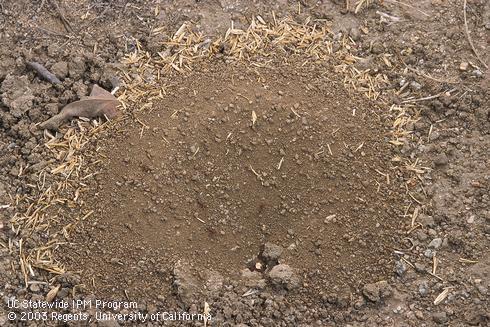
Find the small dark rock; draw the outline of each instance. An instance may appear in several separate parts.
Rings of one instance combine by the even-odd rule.
[[[283,251],[282,247],[272,243],[265,243],[261,255],[261,257],[266,263],[269,267],[276,265]]]
[[[436,166],[443,166],[448,164],[448,156],[447,158],[446,154],[442,153],[442,154],[437,155],[434,160],[434,162]]]

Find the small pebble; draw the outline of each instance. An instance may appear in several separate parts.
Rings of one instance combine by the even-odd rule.
[[[443,242],[442,238],[436,238],[434,239],[429,243],[428,247],[434,249],[439,249],[441,246]]]
[[[429,289],[427,281],[422,281],[419,285],[418,291],[421,296],[424,297],[428,294],[429,290]]]
[[[446,323],[448,320],[446,312],[440,311],[442,312],[439,312],[433,313],[432,317],[434,321],[435,322],[441,324]]]
[[[466,71],[468,68],[468,62],[461,62],[460,66],[459,67],[460,70],[462,71]]]

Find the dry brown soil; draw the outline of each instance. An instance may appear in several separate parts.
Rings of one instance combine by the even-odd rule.
[[[485,326],[489,324],[490,254],[490,136],[489,49],[490,1],[480,0],[360,1],[367,4],[354,14],[357,1],[331,0],[308,1],[170,0],[90,0],[0,1],[0,269],[0,326],[73,325],[105,326],[138,325],[142,323],[114,322],[9,321],[6,313],[22,311],[6,307],[7,299],[42,301],[55,289],[56,301],[76,299],[136,300],[142,314],[164,310],[203,312],[204,301],[210,303],[214,326]],[[161,76],[168,85],[163,99],[129,109],[129,114],[70,155],[84,161],[75,174],[98,166],[97,174],[75,185],[67,175],[51,173],[67,158],[65,138],[80,136],[99,122],[76,120],[50,136],[37,127],[67,104],[86,96],[94,82],[109,90],[124,55],[138,50],[156,56],[184,22],[211,38],[223,35],[233,22],[235,28],[246,29],[257,14],[268,22],[290,15],[297,25],[327,23],[332,29],[324,38],[331,44],[332,61],[314,65],[310,59],[285,56],[295,50],[290,48],[263,58],[271,68],[234,63],[224,49],[218,59],[195,62],[192,73]],[[361,78],[331,67],[349,59],[351,66],[373,78],[384,77],[376,103],[353,91],[350,81]],[[278,262],[290,268],[280,271],[282,284],[269,276],[275,262],[264,260],[263,247],[268,241],[285,249]],[[53,86],[26,66],[34,60],[57,74],[63,83]],[[196,326],[199,322],[171,322],[170,326]],[[61,187],[55,197],[47,197],[49,187]],[[66,272],[48,270],[55,265],[66,267]],[[347,44],[353,57],[344,56]],[[53,149],[48,142],[63,144]],[[71,307],[62,313],[77,312]]]
[[[331,68],[327,65],[300,66],[297,62],[280,63],[280,69],[254,69],[245,66],[231,67],[221,62],[207,64],[175,82],[176,91],[148,112],[136,114],[138,121],[133,121],[102,145],[99,155],[107,159],[97,179],[99,183],[85,203],[95,210],[93,228],[81,230],[71,250],[62,252],[70,270],[81,270],[87,279],[96,277],[95,292],[107,295],[125,291],[134,296],[166,295],[171,288],[161,287],[177,260],[184,259],[198,272],[207,269],[216,270],[226,276],[235,276],[258,255],[263,244],[270,241],[287,249],[280,260],[296,268],[305,279],[305,293],[321,299],[322,290],[345,285],[355,287],[388,277],[392,264],[392,238],[399,221],[402,196],[396,192],[398,186],[380,174],[390,169],[390,154],[386,131],[376,115],[379,110],[373,103],[347,92],[337,77],[327,73]]]

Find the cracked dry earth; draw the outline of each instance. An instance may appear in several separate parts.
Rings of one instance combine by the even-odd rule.
[[[97,154],[106,159],[86,202],[95,212],[91,221],[78,231],[73,246],[63,252],[62,262],[66,262],[70,270],[81,271],[88,286],[95,277],[95,294],[109,296],[125,292],[136,298],[168,295],[174,264],[180,260],[188,263],[196,277],[205,279],[211,271],[235,279],[243,269],[268,273],[278,262],[269,262],[259,255],[262,244],[271,243],[284,247],[280,262],[294,266],[298,281],[287,286],[301,289],[297,296],[305,295],[320,303],[325,289],[357,287],[386,278],[392,267],[392,243],[403,197],[395,180],[388,183],[382,173],[390,168],[390,154],[386,131],[377,115],[380,111],[373,103],[347,92],[327,64],[301,67],[299,62],[275,63],[275,67],[254,69],[244,66],[231,67],[220,61],[204,65],[188,75],[179,78],[171,95],[155,104],[150,112],[135,113],[137,120],[118,130],[114,138],[105,141]]]

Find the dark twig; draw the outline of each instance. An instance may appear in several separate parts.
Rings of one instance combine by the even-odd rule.
[[[70,23],[65,17],[62,12],[58,4],[55,0],[50,0],[50,1],[56,9],[59,16],[65,28],[68,32],[73,32],[73,29]]]
[[[449,94],[457,90],[457,88],[453,88],[453,89],[446,91],[444,91],[434,95],[416,99],[410,99],[402,101],[402,103],[412,103],[417,102],[430,100],[438,98],[446,93],[450,93]]]
[[[61,84],[61,82],[54,74],[49,71],[42,65],[36,62],[30,62],[26,65],[31,68],[35,71],[43,78],[53,84]]]
[[[472,50],[479,61],[483,64],[485,68],[488,68],[487,64],[483,61],[477,52],[475,48],[472,40],[469,33],[469,28],[468,28],[466,11],[467,5],[467,0],[464,0],[463,7],[463,12],[465,29],[468,41],[470,45]]]
[[[70,36],[54,31],[48,29],[43,27],[38,26],[34,26],[34,28],[39,29],[39,30],[49,34],[51,34],[62,37],[70,39]]]
[[[111,8],[112,2],[111,0],[105,7],[103,11],[98,15],[90,21],[83,27],[86,28],[91,25],[96,21],[104,16],[109,9]]]

